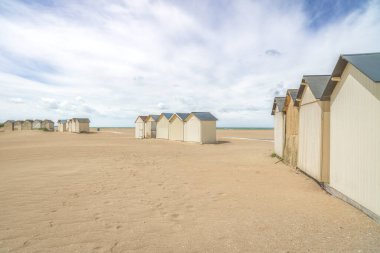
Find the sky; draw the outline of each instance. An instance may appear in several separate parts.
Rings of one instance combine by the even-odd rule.
[[[283,96],[288,88],[298,88],[303,74],[331,74],[340,54],[380,52],[380,1],[334,0],[251,1],[227,0],[213,1],[201,0],[197,1],[107,0],[45,0],[35,1],[1,0],[0,5],[0,121],[27,119],[50,119],[54,120],[78,117],[89,117],[93,126],[113,127],[132,126],[137,116],[165,112],[209,111],[218,117],[218,127],[273,127],[271,111],[274,96]]]

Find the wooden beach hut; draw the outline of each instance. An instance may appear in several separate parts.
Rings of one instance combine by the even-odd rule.
[[[60,132],[64,132],[68,130],[66,130],[67,120],[59,120],[57,121],[58,125],[58,131]]]
[[[297,93],[296,106],[299,106],[299,113],[298,150],[297,167],[304,172],[319,182],[325,183],[329,181],[329,102],[320,100],[330,78],[330,75],[306,75],[302,77],[302,82]]]
[[[33,120],[27,120],[23,121],[23,122],[21,126],[21,130],[32,130],[33,122]]]
[[[197,142],[203,144],[209,144],[216,143],[216,124],[217,118],[213,116],[210,112],[191,112],[184,121],[185,122],[184,127],[184,141],[191,142]]]
[[[14,130],[17,131],[21,131],[22,129],[22,125],[24,121],[20,120],[18,120],[14,122]]]
[[[358,207],[380,223],[380,53],[365,54],[341,55],[338,60],[321,100],[330,101],[330,181],[329,186],[335,190],[338,196],[344,195],[343,199]]]
[[[169,140],[184,141],[184,121],[189,115],[189,113],[174,113],[169,120]]]
[[[296,99],[298,91],[298,89],[288,89],[286,94],[284,108],[283,110],[285,114],[285,146],[283,156],[284,162],[289,165],[293,167],[297,166],[298,142],[298,132],[299,112],[299,108],[295,106]]]
[[[275,97],[274,100],[272,108],[272,113],[271,113],[274,117],[274,151],[277,156],[282,157],[283,157],[283,154],[285,142],[285,118],[283,110],[284,109],[285,101],[285,97]]]
[[[32,129],[41,129],[42,127],[42,120],[39,120],[37,119],[33,121]]]
[[[157,121],[156,132],[156,138],[163,139],[169,139],[169,120],[173,113],[161,113],[161,114]]]
[[[136,120],[135,121],[135,138],[144,138],[145,134],[145,121],[147,117],[148,116],[138,116]]]
[[[71,124],[72,132],[77,133],[86,133],[90,132],[90,128],[89,126],[90,120],[87,118],[73,118]]]
[[[4,124],[4,131],[14,131],[14,127],[15,121],[11,120],[7,120]]]
[[[145,138],[156,138],[156,131],[157,121],[160,115],[150,115],[146,118],[145,125]]]
[[[45,119],[45,120],[42,121],[42,128],[45,129],[46,129],[50,131],[54,131],[54,122],[50,120]]]

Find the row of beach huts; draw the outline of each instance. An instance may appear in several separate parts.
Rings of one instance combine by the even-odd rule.
[[[162,113],[158,115],[138,116],[135,122],[135,138],[152,138],[173,140],[177,141],[194,142],[205,144],[209,144],[216,143],[216,124],[217,118],[209,112],[193,112],[189,113]]]
[[[284,97],[274,97],[272,112],[275,123],[274,132],[275,142],[274,147],[276,155],[282,158],[285,163],[297,168],[314,179],[330,193],[346,201],[365,212],[369,216],[380,222],[380,53],[370,53],[368,54],[353,54],[340,56],[331,75],[304,75],[297,89],[288,89]]]
[[[54,131],[54,122],[50,120],[41,120],[35,119],[37,120],[16,120],[18,121],[11,120],[7,120],[4,124],[4,131],[11,131],[34,130],[41,130]],[[77,133],[88,132],[90,131],[89,126],[90,120],[87,118],[74,118],[66,120],[58,120],[58,132],[70,132]]]

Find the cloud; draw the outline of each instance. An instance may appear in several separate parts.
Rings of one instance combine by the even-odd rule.
[[[7,1],[0,3],[0,99],[0,120],[30,118],[43,118],[90,117],[92,124],[103,126],[132,126],[136,115],[166,112],[210,111],[216,114],[219,126],[271,126],[273,121],[270,113],[273,96],[285,94],[286,89],[298,87],[303,74],[329,74],[340,54],[380,51],[380,4],[376,1],[365,2],[358,8],[345,5],[346,0],[330,6],[323,4],[308,6],[316,1],[291,1],[287,3],[266,1],[207,1],[190,2],[134,0],[128,1],[78,1],[70,0],[47,5],[41,2]],[[10,108],[9,98],[22,98],[24,102]],[[339,9],[339,16],[321,21],[329,13]],[[326,13],[326,6],[332,8]]]
[[[266,50],[265,53],[266,55],[273,56],[280,56],[282,53],[277,50],[273,49],[268,49],[270,50]]]
[[[24,102],[25,101],[21,98],[11,98],[8,100],[10,103],[19,104],[23,104]]]

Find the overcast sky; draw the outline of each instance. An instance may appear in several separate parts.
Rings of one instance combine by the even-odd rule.
[[[303,74],[330,74],[340,54],[349,53],[380,52],[380,1],[333,0],[307,1],[200,1],[91,0],[86,1],[68,0],[30,1],[0,0],[0,122],[9,119],[49,118],[55,121],[59,118],[90,117],[92,126],[132,126],[137,114],[157,114],[164,112],[210,111],[219,119],[218,126],[270,127],[274,124],[270,113],[274,96],[283,95],[288,88],[298,88]]]

